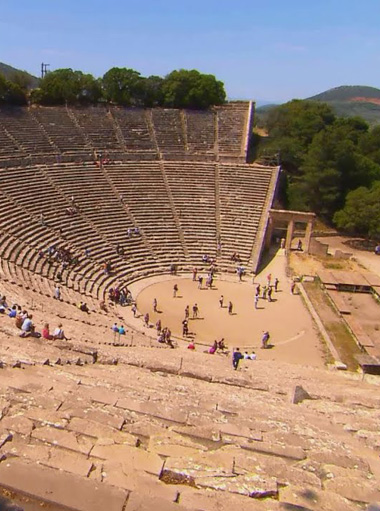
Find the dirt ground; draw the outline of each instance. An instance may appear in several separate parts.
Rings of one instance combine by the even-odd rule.
[[[378,353],[380,354],[380,305],[374,298],[372,295],[363,293],[345,293],[341,293],[345,301],[349,306],[351,313],[354,317],[361,325],[367,334],[374,343]]]
[[[225,338],[229,348],[239,346],[242,351],[255,349],[260,359],[269,360],[279,360],[307,365],[321,366],[325,363],[324,350],[315,327],[299,295],[292,295],[290,291],[290,282],[286,276],[286,257],[281,249],[252,283],[252,277],[245,278],[243,282],[238,282],[238,277],[231,277],[227,280],[216,279],[213,290],[198,289],[198,284],[190,278],[159,278],[148,279],[131,291],[137,299],[140,326],[144,314],[149,311],[152,326],[160,318],[163,326],[168,326],[174,335],[182,338],[182,322],[186,305],[190,305],[190,318],[192,317],[192,306],[197,303],[200,311],[198,319],[191,319],[189,323],[189,329],[200,349],[205,349],[216,339]],[[268,273],[272,274],[272,283],[275,277],[280,278],[279,291],[273,294],[273,303],[260,299],[258,309],[254,309],[254,295],[257,284],[265,285]],[[262,334],[264,330],[270,331],[273,348],[265,350],[260,349]],[[228,300],[233,302],[233,314],[229,316],[227,308]],[[178,284],[179,291],[177,297],[173,297],[173,285]],[[156,297],[158,304],[158,313],[153,312],[153,301]],[[220,309],[219,298],[223,294],[225,306]]]

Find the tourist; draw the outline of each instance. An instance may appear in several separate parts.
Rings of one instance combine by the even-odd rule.
[[[111,328],[114,333],[118,333],[119,331],[119,326],[118,328],[117,323],[114,323],[114,324]]]
[[[9,310],[9,312],[8,316],[11,318],[15,318],[17,315],[17,305],[13,305],[11,309],[7,309]]]
[[[272,294],[273,290],[271,285],[268,289],[267,295],[268,297],[268,301],[271,302],[272,302]]]
[[[200,276],[198,278],[198,289],[202,289],[203,282],[203,278],[204,277]]]
[[[187,347],[187,349],[191,350],[195,350],[195,344],[193,340],[192,339]]]
[[[126,333],[125,329],[123,325],[121,325],[119,329],[119,335],[125,335]]]
[[[162,324],[160,319],[158,319],[155,326],[157,331],[158,336],[161,332],[162,328]]]
[[[250,356],[248,352],[246,350],[243,357],[244,357],[244,360],[250,360]]]
[[[233,357],[232,361],[234,370],[237,370],[239,365],[240,361],[243,357],[242,353],[241,353],[239,348],[235,348],[237,349],[233,351]]]
[[[197,304],[196,302],[193,306],[192,310],[193,312],[193,319],[199,318],[198,317],[199,309]]]
[[[252,351],[251,356],[250,354],[250,358],[251,360],[255,360],[257,359],[257,355],[256,355],[255,351]]]
[[[224,297],[222,294],[219,299],[220,308],[223,308],[224,304]]]
[[[231,301],[229,301],[228,306],[228,312],[231,316],[233,313],[233,305]]]
[[[42,338],[49,340],[53,339],[53,337],[50,333],[49,328],[49,324],[47,323],[45,323],[43,327],[42,332],[41,331]]]
[[[254,305],[255,309],[258,309],[259,296],[257,293],[254,298]]]
[[[173,297],[175,298],[177,296],[178,290],[178,285],[176,284],[174,284],[173,289]]]
[[[185,319],[188,319],[189,318],[189,314],[190,308],[188,304],[185,309]]]
[[[278,290],[279,279],[276,277],[274,283],[274,289],[276,293]]]
[[[85,302],[81,302],[78,304],[78,308],[83,312],[87,312],[85,313],[89,314],[89,310],[87,304]]]
[[[149,327],[149,313],[146,313],[144,316],[144,323],[146,327]]]
[[[227,349],[227,346],[225,344],[224,338],[222,338],[218,343],[218,350],[223,352],[225,352],[223,351]]]
[[[60,286],[57,285],[55,288],[54,293],[54,299],[59,300],[60,302],[61,298],[61,291]]]
[[[54,330],[53,335],[53,340],[69,340],[65,335],[62,323],[59,323],[58,327]]]
[[[133,304],[131,308],[132,312],[134,317],[136,317],[137,313],[137,308],[136,304]]]
[[[192,280],[195,281],[197,280],[197,269],[195,266],[192,271]]]
[[[218,342],[215,340],[213,344],[209,349],[208,353],[211,354],[215,354],[218,348]]]
[[[153,303],[153,308],[154,312],[157,312],[157,300],[158,299],[154,298]]]
[[[262,292],[262,297],[265,301],[267,297],[267,293],[268,289],[267,286],[264,286]]]
[[[187,337],[189,332],[188,329],[188,320],[186,319],[185,318],[182,322],[183,327],[182,329],[182,333],[183,337]]]
[[[261,287],[259,283],[256,288],[256,296],[259,296],[261,291]]]
[[[270,337],[270,335],[268,331],[264,331],[263,333],[262,340],[262,344],[261,348],[264,349],[268,348],[268,344]]]
[[[25,337],[30,335],[34,333],[35,329],[34,325],[32,321],[32,314],[29,316],[25,317],[21,327],[22,332],[20,335],[21,337]]]
[[[272,276],[270,272],[267,276],[267,286],[270,287],[271,283]]]

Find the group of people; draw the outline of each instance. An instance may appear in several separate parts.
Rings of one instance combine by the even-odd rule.
[[[132,303],[133,299],[132,295],[128,288],[121,288],[121,286],[117,284],[115,288],[111,287],[108,292],[108,297],[111,303],[118,304],[122,306],[128,305]]]
[[[244,359],[245,360],[255,360],[258,358],[254,350],[250,355],[246,350],[245,353],[241,353],[240,348],[237,347],[233,352],[232,357],[232,363],[234,370],[237,370],[239,366],[240,361]]]
[[[259,299],[267,300],[272,303],[273,299],[272,297],[273,293],[273,290],[276,294],[278,292],[279,280],[276,276],[272,284],[272,275],[268,273],[267,280],[267,284],[261,287],[260,283],[256,287],[254,302],[255,309],[259,308],[258,307]]]
[[[8,305],[6,295],[0,297],[0,314],[3,314],[14,320],[15,325],[18,330],[20,330],[19,337],[33,337],[42,338],[50,340],[68,340],[64,332],[62,323],[59,323],[57,327],[51,335],[48,323],[44,323],[41,333],[37,332],[35,324],[33,320],[33,314],[24,309],[18,304]]]

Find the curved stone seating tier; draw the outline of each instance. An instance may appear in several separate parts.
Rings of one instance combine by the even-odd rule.
[[[215,136],[216,124],[216,116],[214,110],[200,111],[185,110],[185,117],[187,132],[187,141],[189,152],[202,153],[215,153],[215,145],[216,141]]]
[[[137,278],[168,271],[171,264],[176,263],[180,269],[199,263],[204,253],[216,258],[223,269],[231,270],[230,256],[238,251],[246,267],[260,249],[256,240],[261,220],[266,213],[269,188],[274,169],[245,165],[219,164],[211,162],[140,162],[112,163],[101,168],[93,164],[60,164],[13,169],[0,172],[0,195],[3,207],[0,229],[5,234],[1,239],[1,253],[4,258],[38,274],[54,280],[60,272],[64,285],[100,300],[111,285],[123,285]],[[52,246],[68,247],[80,262],[62,270],[61,265],[38,255],[40,251]],[[103,270],[104,261],[111,261],[112,275],[106,275]],[[73,216],[68,216],[65,211],[74,205],[78,212]],[[117,243],[124,249],[124,255],[118,255],[116,251]],[[222,248],[221,253],[217,253],[218,240]],[[85,256],[85,249],[89,249],[91,255]],[[139,234],[134,234],[135,227],[139,227]]]
[[[218,159],[220,154],[226,160],[246,160],[246,144],[252,113],[251,102],[232,102],[222,106],[201,111],[156,108],[150,109],[110,107],[101,105],[97,107],[44,107],[40,106],[7,108],[0,107],[0,167],[16,166],[19,159],[21,165],[44,163],[49,164],[72,161],[89,161],[100,155],[107,156],[114,160],[141,160],[156,159],[200,161]]]
[[[249,102],[245,102],[232,102],[216,108],[218,127],[218,143],[219,153],[226,153],[230,155],[240,156],[244,156],[244,145],[247,134],[247,129],[250,125],[249,114]]]
[[[69,110],[88,138],[90,142],[97,152],[105,154],[109,151],[115,150],[122,151],[123,147],[118,139],[113,119],[109,113],[108,110],[102,107],[89,107],[85,108],[73,108]]]
[[[85,150],[89,144],[87,142],[82,130],[80,129],[69,115],[67,109],[64,107],[56,107],[52,108],[46,107],[38,107],[30,110],[31,113],[40,124],[42,129],[48,134],[49,138],[59,150],[61,153],[80,152]]]
[[[149,126],[149,122],[146,109],[132,108],[112,108],[111,111],[116,123],[120,129],[124,140],[127,151],[132,151],[155,152],[157,151]]]
[[[184,259],[184,253],[174,216],[175,214],[171,207],[163,175],[159,163],[140,162],[142,163],[126,163],[118,165],[106,166],[106,171],[118,191],[123,197],[124,202],[128,205],[128,209],[136,220],[136,224],[144,231],[155,254],[162,261],[167,261],[167,267],[173,260],[180,261]]]
[[[213,511],[245,510],[284,511],[289,509],[359,511],[379,501],[378,472],[378,414],[379,400],[376,385],[362,380],[360,376],[282,363],[255,361],[241,364],[242,369],[234,373],[225,357],[181,350],[165,350],[163,357],[157,357],[157,351],[144,346],[144,339],[135,340],[137,347],[118,346],[86,343],[86,337],[65,343],[16,338],[8,327],[8,318],[1,318],[3,328],[0,358],[6,368],[2,370],[0,382],[2,442],[2,460],[0,464],[0,485],[16,496],[25,496],[43,507],[47,506],[82,511],[149,511],[194,511],[202,509]],[[82,331],[86,325],[90,338],[105,336],[110,327],[91,315],[87,325],[82,324],[81,317],[74,313],[72,321],[66,320],[69,333]],[[62,304],[64,316],[70,317],[69,305]],[[37,308],[35,318],[43,317]]]
[[[185,139],[185,129],[181,111],[176,109],[152,109],[152,119],[154,127],[157,143],[162,152],[185,152],[187,149]]]
[[[217,233],[216,228],[216,192],[215,163],[164,162],[164,168],[170,188],[180,225],[183,231],[185,243],[192,260],[200,261],[203,254],[216,256]]]
[[[15,158],[25,156],[21,148],[15,139],[11,137],[4,127],[0,125],[0,158],[5,158],[11,155]]]
[[[237,165],[223,164],[219,166],[220,178],[220,232],[222,247],[222,258],[227,262],[234,252],[238,252],[245,265],[249,263],[254,247],[262,214],[266,214],[265,205],[273,172],[272,168],[265,169],[247,165]]]
[[[40,125],[27,108],[20,107],[8,109],[1,108],[0,113],[0,126],[2,126],[16,142],[19,147],[28,155],[33,154],[41,154],[57,152],[57,148],[53,145],[44,131],[42,130]]]

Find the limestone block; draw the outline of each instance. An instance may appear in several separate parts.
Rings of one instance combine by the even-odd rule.
[[[0,464],[0,485],[14,492],[40,499],[45,502],[79,511],[123,511],[128,496],[128,492],[75,475],[34,464],[28,464],[21,460],[11,459]]]
[[[17,415],[15,416],[8,416],[3,418],[0,423],[1,427],[7,430],[27,436],[31,434],[34,426],[32,421],[22,415]]]
[[[113,428],[95,421],[74,417],[70,422],[67,427],[68,430],[97,439],[110,439],[115,443],[136,446],[138,442],[137,438],[127,433],[121,432]]]
[[[55,428],[53,427],[46,426],[37,428],[32,432],[32,438],[36,439],[41,441],[58,447],[87,455],[89,455],[94,443],[87,437],[77,435],[72,432]]]
[[[304,401],[305,400],[311,400],[312,398],[308,392],[300,385],[297,385],[294,390],[293,392],[292,401],[293,404],[298,404]]]
[[[141,449],[125,445],[111,445],[107,446],[95,445],[91,453],[91,456],[104,460],[118,462],[123,464],[123,469],[127,474],[132,470],[144,471],[158,477],[161,473],[163,466],[163,461],[157,454],[148,452]]]
[[[304,450],[300,447],[294,446],[289,446],[273,443],[263,441],[263,442],[252,441],[241,444],[241,448],[249,450],[291,459],[296,460],[301,460],[305,459],[306,455]]]
[[[93,462],[89,460],[83,455],[61,449],[51,448],[49,458],[45,460],[38,461],[43,465],[61,470],[87,478],[93,466]]]
[[[327,480],[323,483],[326,489],[338,494],[345,498],[359,503],[364,502],[369,504],[375,502],[380,502],[380,491],[375,482],[373,481],[366,481],[362,478],[348,477],[343,477],[339,476]]]
[[[299,506],[308,510],[315,511],[330,511],[334,510],[345,511],[358,511],[358,508],[356,504],[332,492],[328,491],[318,490],[314,488],[293,486],[290,486],[279,489],[279,501],[285,507],[279,509],[288,509],[287,505]]]

